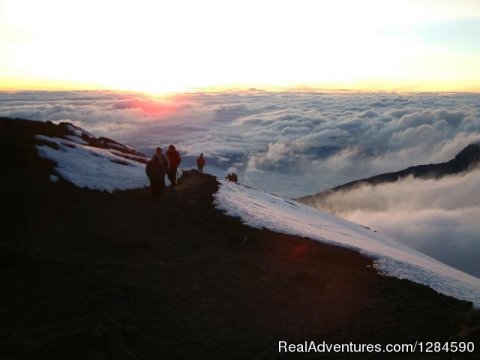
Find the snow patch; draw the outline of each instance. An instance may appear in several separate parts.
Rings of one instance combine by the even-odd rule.
[[[148,159],[145,158],[145,157],[121,152],[120,151],[112,150],[110,152],[115,155],[117,155],[121,157],[137,161],[138,162],[143,162]]]
[[[80,137],[75,135],[76,136],[70,135],[66,135],[65,138],[76,143],[83,144],[88,144],[87,142]]]
[[[245,224],[257,228],[265,228],[275,231],[309,238],[326,243],[338,245],[356,250],[365,255],[374,259],[374,266],[382,274],[408,280],[429,286],[440,293],[460,299],[473,302],[475,307],[480,308],[480,279],[440,262],[422,253],[354,223],[336,216],[330,213],[314,208],[239,184],[221,181],[221,185],[215,196],[215,204],[218,209],[225,211],[228,215],[240,218]]]
[[[93,138],[95,138],[92,134],[85,130],[72,124],[67,124],[67,129],[73,133],[77,136],[80,137],[84,134],[88,137]]]
[[[148,185],[148,180],[145,174],[145,165],[139,163],[114,154],[106,149],[101,149],[65,139],[54,138],[41,135],[37,135],[36,139],[55,144],[58,150],[46,145],[40,145],[36,146],[40,156],[56,163],[55,172],[67,181],[79,187],[112,192],[116,190],[125,190],[129,189],[142,188]],[[53,175],[49,178],[53,182],[52,177],[57,175]]]

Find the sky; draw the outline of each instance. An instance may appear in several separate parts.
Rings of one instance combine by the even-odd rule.
[[[0,89],[32,90],[73,89],[112,89],[142,91],[156,94],[207,89],[243,88],[258,87],[266,89],[303,88],[414,91],[480,91],[480,0],[394,0],[390,1],[372,0],[288,0],[264,1],[187,0],[165,1],[151,0],[84,0],[80,1],[42,0],[0,0]]]

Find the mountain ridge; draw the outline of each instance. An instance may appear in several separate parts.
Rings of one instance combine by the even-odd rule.
[[[294,199],[303,203],[310,204],[323,197],[338,191],[348,191],[364,185],[376,185],[386,183],[396,182],[409,176],[422,179],[438,179],[445,176],[461,174],[469,171],[480,163],[480,142],[475,142],[468,145],[464,148],[452,159],[444,163],[428,164],[412,166],[399,171],[380,174],[367,178],[356,180],[334,187],[330,189],[309,195],[304,196]]]

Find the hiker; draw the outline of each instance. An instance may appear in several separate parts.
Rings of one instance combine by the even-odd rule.
[[[169,145],[166,155],[168,160],[168,163],[167,176],[171,184],[171,187],[174,188],[176,183],[177,169],[180,163],[181,163],[181,159],[180,155],[173,145]]]
[[[150,181],[152,197],[157,198],[161,196],[165,187],[165,176],[167,169],[168,162],[160,147],[156,147],[156,151],[151,160],[147,163],[146,168],[146,173]]]
[[[199,173],[203,173],[203,169],[205,165],[205,160],[203,156],[203,154],[202,152],[197,160],[197,169]]]
[[[237,174],[233,172],[227,175],[226,179],[232,182],[237,182],[238,180]]]

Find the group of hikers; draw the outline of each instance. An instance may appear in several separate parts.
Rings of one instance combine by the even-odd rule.
[[[152,196],[156,198],[160,197],[165,188],[165,174],[170,182],[172,190],[174,188],[177,182],[177,170],[182,160],[180,155],[174,145],[169,145],[168,149],[164,155],[161,148],[157,146],[155,153],[150,161],[146,164],[146,173],[150,181]],[[201,173],[203,173],[203,169],[205,165],[205,160],[202,153],[197,160],[197,170]]]
[[[178,167],[182,160],[180,155],[174,145],[169,145],[168,149],[164,155],[161,148],[157,146],[155,153],[150,161],[146,164],[146,173],[150,181],[152,197],[157,198],[161,196],[165,188],[165,174],[170,182],[172,190],[174,189],[177,182],[177,175]],[[197,159],[197,171],[202,174],[206,162],[202,152]],[[238,178],[236,172],[232,172],[227,175],[226,179],[232,182],[237,182]]]

